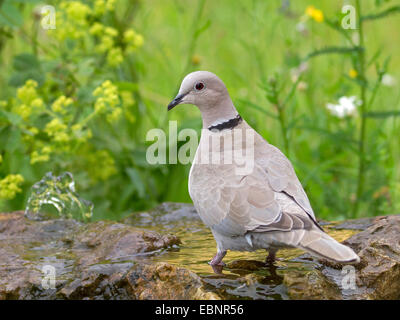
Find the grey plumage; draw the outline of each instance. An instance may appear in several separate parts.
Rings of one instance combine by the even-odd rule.
[[[239,116],[222,81],[212,73],[204,71],[197,71],[186,76],[181,85],[178,96],[169,106],[169,110],[178,104],[196,104],[202,113],[203,123],[203,131],[189,177],[189,192],[195,207],[204,223],[210,227],[216,241],[218,252],[210,264],[220,264],[227,250],[253,251],[259,249],[266,249],[272,252],[285,247],[296,247],[304,249],[314,255],[337,262],[348,263],[358,262],[359,258],[353,250],[339,243],[324,232],[317,222],[308,198],[301,185],[290,162],[280,150],[267,142],[244,121]],[[230,148],[243,153],[253,149],[252,170],[248,172],[238,172],[238,163],[228,160],[226,151]],[[205,156],[211,158],[215,156],[221,160],[217,163],[203,160]],[[245,138],[250,134],[254,137],[249,140]],[[231,145],[224,141],[232,141]]]

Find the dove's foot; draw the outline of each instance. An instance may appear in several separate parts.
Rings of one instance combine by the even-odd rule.
[[[222,262],[222,260],[226,254],[228,252],[226,251],[218,251],[216,255],[214,257],[209,263],[211,266],[225,266],[225,263]]]
[[[266,258],[265,264],[266,263],[268,265],[273,265],[274,261],[275,263],[276,258],[276,254],[277,250],[273,249],[271,249],[266,251],[270,252],[269,253],[267,257]]]
[[[222,273],[224,266],[220,265],[211,265],[212,268],[214,273],[217,274],[223,274],[223,271]]]

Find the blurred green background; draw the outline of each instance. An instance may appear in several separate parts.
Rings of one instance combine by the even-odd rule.
[[[168,130],[168,120],[178,120],[178,130],[192,127],[200,133],[201,121],[197,108],[184,104],[168,114],[165,107],[175,95],[184,76],[195,69],[215,72],[225,83],[236,106],[243,118],[271,143],[283,150],[292,162],[318,217],[326,219],[335,219],[400,213],[400,122],[400,56],[400,2],[395,0],[335,1],[310,1],[148,0],[47,1],[56,11],[56,29],[44,29],[42,23],[48,13],[41,14],[42,1],[0,0],[0,211],[24,209],[30,187],[49,171],[59,174],[68,170],[75,176],[78,194],[95,204],[94,219],[118,219],[133,211],[151,208],[163,201],[190,202],[187,181],[190,165],[149,165],[146,161],[146,133],[153,128]],[[343,117],[329,109],[328,104],[339,104],[339,98],[355,96],[354,111]],[[343,29],[340,22],[347,15],[341,11],[344,5],[352,5],[356,9],[357,29]]]

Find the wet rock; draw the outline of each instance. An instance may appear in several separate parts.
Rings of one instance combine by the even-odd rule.
[[[361,262],[357,267],[356,275],[357,277],[357,294],[353,295],[353,298],[382,299],[400,299],[400,216],[388,216],[375,219],[373,225],[344,242],[353,248],[360,256]]]
[[[102,221],[85,224],[72,220],[59,219],[42,221],[32,221],[25,218],[22,211],[12,213],[0,213],[0,299],[213,299],[218,298],[217,295],[204,290],[201,278],[189,270],[166,263],[153,264],[146,258],[178,245],[181,241],[174,235],[163,235],[153,231],[140,229],[120,223]]]
[[[170,300],[205,299],[210,300],[221,299],[217,294],[204,290],[201,278],[189,270],[165,263],[150,264],[140,263],[136,263],[126,271],[118,265],[111,266],[109,265],[92,267],[88,270],[86,270],[80,280],[75,280],[63,287],[58,293],[58,298],[69,299],[134,299],[145,300],[149,299],[162,300]]]
[[[263,262],[255,260],[235,260],[227,264],[227,268],[232,269],[237,269],[251,271],[259,270],[261,268],[265,268],[266,266],[265,262]]]
[[[331,226],[331,228],[336,229],[358,230],[364,230],[371,226],[377,218],[378,217],[369,217],[365,218],[347,220],[345,221]]]
[[[205,291],[200,277],[194,273],[186,269],[177,267],[166,263],[159,263],[154,265],[142,265],[129,271],[127,278],[129,286],[135,294],[135,299],[202,299],[213,300],[220,299],[217,294]]]
[[[400,299],[400,216],[377,217],[369,219],[352,220],[347,224],[343,224],[340,229],[346,226],[354,230],[355,225],[366,229],[354,235],[342,243],[353,248],[360,257],[361,262],[357,265],[340,265],[317,260],[306,253],[292,261],[302,261],[302,266],[306,265],[304,258],[308,260],[309,267],[304,270],[288,270],[284,275],[284,282],[288,289],[288,293],[291,298],[302,299]],[[366,221],[372,225],[366,228]],[[350,280],[354,274],[354,281]]]
[[[122,220],[122,222],[128,224],[143,227],[161,227],[164,229],[169,229],[176,228],[182,226],[186,226],[193,222],[201,222],[200,218],[192,204],[180,203],[165,202],[161,204],[157,207],[151,210],[146,211],[132,214]]]
[[[288,289],[288,294],[291,299],[302,300],[338,300],[342,299],[341,291],[340,290],[335,283],[326,278],[322,272],[316,269],[306,271],[302,270],[290,270],[284,273],[284,278],[283,282]]]
[[[119,223],[115,223],[103,221],[97,222],[82,226],[75,238],[75,243],[72,249],[80,250],[83,246],[87,246],[89,252],[82,257],[79,261],[80,264],[87,265],[107,260],[115,261],[128,259],[139,255],[180,244],[180,239],[173,235],[162,235],[153,231],[142,230],[134,227]]]

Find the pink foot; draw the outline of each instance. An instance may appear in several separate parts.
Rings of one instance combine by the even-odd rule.
[[[209,263],[211,266],[225,266],[225,263],[222,262],[222,260],[226,254],[228,252],[226,251],[218,251],[216,255],[214,257]]]

